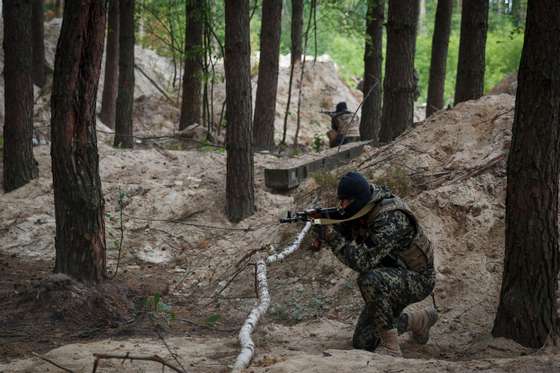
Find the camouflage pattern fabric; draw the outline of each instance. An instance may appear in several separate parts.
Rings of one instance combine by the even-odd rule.
[[[346,137],[354,137],[359,136],[359,121],[357,117],[353,116],[353,113],[349,112],[344,112],[346,113],[339,114],[333,117],[331,123],[331,127],[338,132],[337,133]]]
[[[422,272],[409,271],[399,259],[399,254],[409,247],[416,233],[414,225],[403,211],[394,210],[381,213],[372,221],[368,221],[367,217],[335,226],[329,240],[329,246],[337,258],[343,263],[359,273],[358,282],[365,306],[359,318],[354,335],[353,344],[355,348],[373,351],[379,342],[377,337],[381,331],[395,328],[399,315],[407,305],[418,302],[430,295],[435,285],[435,273],[432,265]],[[393,196],[387,189],[377,189],[375,198],[383,199]]]
[[[396,323],[403,309],[410,304],[418,302],[430,295],[434,287],[435,281],[435,273],[432,269],[419,273],[402,268],[381,267],[374,270],[361,274],[358,279],[358,283],[365,305],[358,319],[353,338],[353,347],[373,351],[379,342],[378,335],[380,331],[397,328]]]

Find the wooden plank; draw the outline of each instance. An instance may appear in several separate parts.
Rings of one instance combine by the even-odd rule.
[[[284,164],[273,167],[265,168],[265,185],[269,188],[277,190],[288,190],[296,187],[314,172],[331,170],[357,157],[362,153],[364,145],[368,144],[372,141],[364,141],[346,144],[340,147],[340,151],[337,147],[310,155],[309,154],[296,161],[292,160],[289,165]]]

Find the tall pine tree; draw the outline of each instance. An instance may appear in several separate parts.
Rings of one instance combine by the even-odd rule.
[[[525,346],[539,348],[550,338],[558,338],[560,331],[557,309],[558,272],[560,267],[558,220],[558,202],[560,166],[560,39],[557,34],[560,23],[560,2],[553,0],[530,0],[528,4],[525,37],[519,72],[511,146],[507,165],[506,240],[503,277],[499,304],[492,334],[497,337],[510,338]]]
[[[488,0],[464,0],[462,4],[461,28],[460,41],[455,92],[455,104],[472,99],[477,99],[483,95],[484,86],[485,64],[485,51],[487,34],[489,2]]]
[[[250,38],[249,15],[249,0],[225,0],[225,67],[226,89],[226,114],[227,126],[226,139],[227,161],[226,190],[226,213],[230,221],[237,222],[253,214],[255,210],[254,191],[254,164],[252,142],[252,129],[251,116],[252,112],[250,66]]]
[[[438,0],[435,20],[435,24],[432,42],[431,62],[430,67],[428,90],[426,110],[426,117],[439,110],[444,107],[444,96],[447,58],[448,52],[449,40],[451,29],[451,23],[453,0]]]
[[[4,37],[3,41],[4,55],[4,73],[5,91],[4,98],[5,112],[3,158],[4,169],[3,176],[4,191],[8,192],[27,184],[30,180],[38,176],[38,167],[33,155],[32,145],[33,127],[33,93],[32,70],[32,48],[31,27],[32,7],[31,0],[3,0]]]
[[[205,0],[186,0],[186,24],[185,47],[185,58],[183,80],[183,90],[181,112],[179,129],[183,129],[195,123],[201,124],[201,92],[203,73],[202,75],[203,37],[203,29]]]
[[[104,1],[92,0],[73,0],[66,2],[60,34],[56,51],[51,108],[51,124],[52,142],[51,147],[56,226],[55,246],[56,250],[55,272],[62,272],[88,284],[98,282],[106,278],[106,251],[104,213],[104,202],[100,177],[96,133],[96,97],[104,43],[106,10]]]
[[[387,53],[385,67],[383,102],[380,137],[380,142],[390,142],[413,124],[416,83],[414,77],[414,61],[416,41],[416,33],[419,7],[418,0],[403,1],[399,0],[389,0],[387,31]]]
[[[368,9],[366,17],[366,36],[364,60],[364,82],[363,86],[364,102],[362,108],[362,112],[360,126],[360,136],[362,140],[373,140],[377,144],[381,125],[382,84],[382,61],[383,63],[382,47],[385,0],[368,0]]]
[[[132,148],[134,144],[133,131],[133,115],[134,93],[135,82],[134,65],[134,49],[135,41],[134,16],[135,0],[119,0],[119,18],[120,22],[119,29],[119,68],[118,91],[116,107],[115,135],[114,144],[115,147]]]
[[[281,25],[282,0],[263,0],[262,7],[262,20],[260,39],[260,52],[258,81],[256,94],[254,120],[254,127],[253,131],[255,148],[272,150],[274,146],[274,126],[276,111],[276,104],[277,88],[279,68],[279,60]]]

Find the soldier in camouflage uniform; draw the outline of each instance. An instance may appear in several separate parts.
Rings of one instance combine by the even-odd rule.
[[[336,106],[336,111],[331,113],[331,130],[327,131],[327,136],[329,139],[329,146],[334,147],[354,141],[358,141],[360,137],[359,130],[359,121],[347,108],[346,102],[339,102]]]
[[[363,176],[356,172],[350,172],[341,178],[337,191],[344,217],[342,223],[332,225],[333,229],[328,232],[327,241],[335,256],[343,263],[359,273],[358,283],[365,305],[358,320],[353,339],[353,344],[355,348],[381,352],[396,356],[402,356],[398,342],[398,333],[411,332],[414,340],[419,343],[427,343],[429,336],[429,329],[437,321],[437,312],[432,307],[417,312],[401,313],[407,305],[421,301],[432,293],[435,283],[435,276],[431,243],[424,234],[417,220],[406,204],[384,187],[369,184]]]

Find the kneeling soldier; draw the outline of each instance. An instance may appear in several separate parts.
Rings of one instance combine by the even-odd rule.
[[[391,193],[388,189],[370,183],[358,172],[350,172],[343,176],[339,182],[337,191],[343,218],[341,223],[332,225],[333,229],[328,231],[325,239],[333,252],[341,262],[359,273],[358,283],[365,305],[359,317],[353,338],[353,344],[355,348],[389,354],[395,356],[402,356],[398,340],[398,334],[411,331],[414,341],[423,344],[427,343],[430,329],[437,320],[437,311],[432,307],[415,312],[401,313],[406,306],[420,301],[431,295],[435,284],[435,276],[432,245],[424,233],[414,214],[402,200]]]

